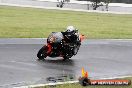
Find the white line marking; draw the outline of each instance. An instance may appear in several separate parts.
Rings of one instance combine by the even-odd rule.
[[[112,79],[123,78],[132,77],[132,75],[127,75],[129,76],[118,76],[105,78],[100,78],[103,79]]]
[[[48,86],[53,85],[58,85],[63,84],[67,84],[71,83],[70,84],[79,82],[77,81],[69,81],[67,82],[63,82],[51,83],[43,84],[31,85],[27,86],[15,87],[13,88],[27,88],[40,87]]]
[[[31,85],[27,86],[15,87],[13,88],[30,88],[39,87],[43,87],[52,85],[56,85],[65,84],[69,84],[70,82],[70,84],[74,83],[78,83],[80,81],[66,81],[68,82],[63,82],[51,83],[43,84]],[[103,78],[99,78],[102,79],[114,79],[121,78],[132,77],[132,75],[128,76],[121,76],[113,77]]]

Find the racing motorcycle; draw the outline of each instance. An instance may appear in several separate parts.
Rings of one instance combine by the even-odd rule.
[[[45,45],[38,51],[37,56],[39,59],[40,60],[46,60],[44,59],[48,56],[53,58],[54,57],[61,57],[65,58],[62,60],[66,60],[70,58],[74,55],[76,55],[80,47],[81,43],[81,42],[84,38],[84,35],[79,35],[79,44],[75,43],[76,44],[71,44],[67,43],[67,42],[64,37],[62,33],[60,32],[53,32],[48,36],[47,40],[47,44]]]

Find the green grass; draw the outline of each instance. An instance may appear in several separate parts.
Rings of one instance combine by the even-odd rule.
[[[66,11],[52,10],[40,9],[28,8],[12,7],[4,6],[0,6],[0,38],[40,38],[47,37],[51,31],[64,31],[67,25],[73,25],[79,29],[80,33],[84,34],[88,38],[98,38],[96,39],[105,38],[132,38],[132,15],[126,15],[108,14],[94,13],[80,12]]]
[[[120,86],[116,86],[112,85],[111,86],[105,85],[106,86],[101,85],[97,86],[98,85],[95,86],[91,85],[93,86],[88,86],[84,87],[77,83],[73,84],[70,84],[58,85],[55,87],[48,87],[50,86],[42,87],[34,87],[37,88],[132,88],[132,85],[126,85],[122,86],[124,85]],[[132,77],[128,77],[130,78],[126,78],[124,79],[128,79],[132,81]]]

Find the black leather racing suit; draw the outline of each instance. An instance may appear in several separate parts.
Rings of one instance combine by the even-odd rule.
[[[79,35],[78,37],[75,33],[77,32],[60,32],[63,34],[65,42],[67,42],[65,43],[69,45],[64,46],[68,48],[66,49],[70,48],[69,49],[72,47],[74,48],[74,45],[78,45],[77,46],[79,45],[80,47],[81,43],[79,39]],[[69,54],[71,52],[74,54],[74,49],[72,49],[72,51],[70,50],[68,50]]]

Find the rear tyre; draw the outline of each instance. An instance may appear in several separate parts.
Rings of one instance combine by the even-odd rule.
[[[45,59],[47,56],[47,46],[46,45],[44,46],[39,50],[37,54],[38,60],[45,60]]]

